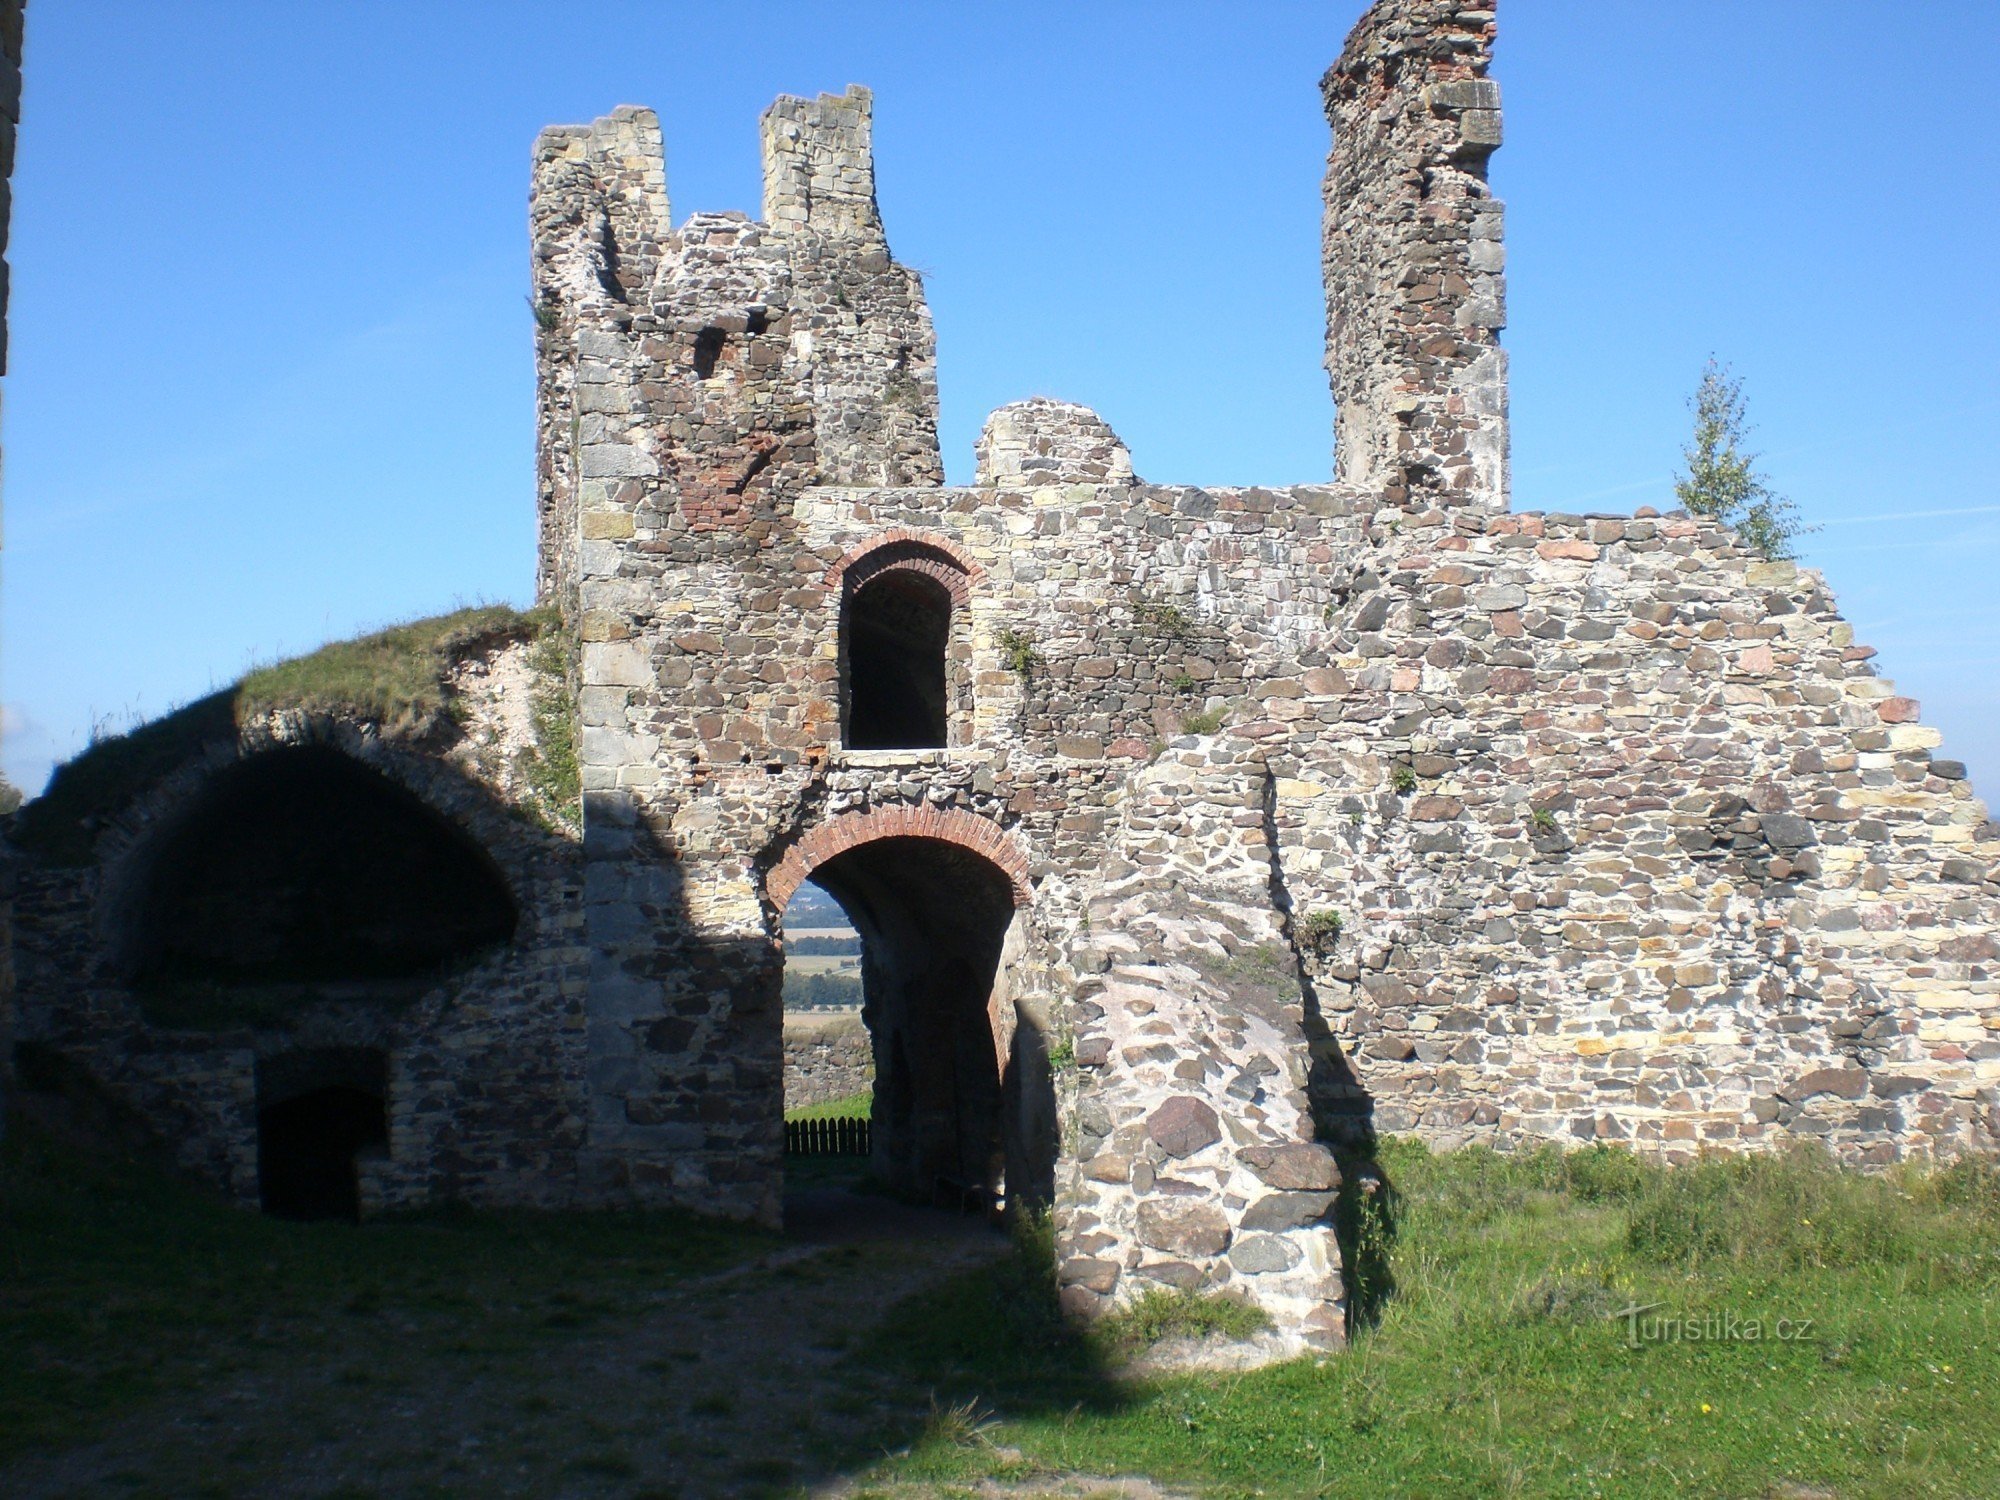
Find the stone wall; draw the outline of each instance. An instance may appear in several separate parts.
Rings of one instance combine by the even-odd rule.
[[[271,1098],[270,1075],[316,1055],[379,1054],[386,1064],[389,1150],[362,1160],[362,1201],[368,1212],[444,1200],[551,1207],[574,1201],[583,1124],[582,865],[573,837],[540,825],[524,803],[510,796],[481,724],[485,713],[523,711],[525,703],[484,701],[470,685],[459,696],[474,716],[452,748],[400,743],[371,723],[292,712],[269,715],[212,737],[153,783],[97,832],[95,858],[81,865],[23,861],[17,946],[21,1041],[76,1068],[146,1120],[184,1168],[252,1208],[258,1203],[258,1112]],[[319,998],[262,1019],[166,1024],[151,1018],[124,951],[155,861],[172,856],[180,818],[218,775],[255,758],[306,747],[333,749],[406,791],[492,857],[519,914],[506,947],[385,1001],[367,987],[329,985]],[[460,670],[505,678],[504,659],[527,649],[515,644]]]
[[[1339,1175],[1332,1153],[1320,1142],[1310,1100],[1312,1010],[1292,936],[1270,821],[1272,779],[1261,754],[1239,739],[1186,740],[1133,777],[1091,893],[1076,954],[1082,974],[1067,1012],[1075,1068],[1068,1102],[1074,1142],[1058,1174],[1059,1270],[1065,1307],[1088,1315],[1159,1286],[1245,1295],[1272,1316],[1283,1352],[1341,1344],[1346,1336],[1340,1254],[1331,1221]]]
[[[1855,1160],[1989,1146],[1999,1056],[1989,942],[1999,848],[1983,808],[1869,667],[1818,577],[1757,560],[1724,531],[1684,518],[1507,515],[1498,210],[1482,175],[1498,131],[1489,10],[1389,1],[1369,12],[1326,82],[1336,141],[1328,180],[1330,364],[1342,405],[1342,483],[1275,490],[1141,485],[1110,428],[1087,410],[1039,399],[994,414],[974,486],[855,484],[898,463],[900,431],[861,424],[816,369],[831,300],[800,269],[801,184],[825,178],[821,232],[885,276],[860,108],[781,102],[766,127],[801,132],[794,152],[767,157],[767,224],[695,216],[666,247],[650,306],[603,342],[601,424],[581,428],[580,553],[591,953],[591,1172],[608,1187],[772,1215],[779,1172],[772,1102],[781,1088],[774,913],[829,828],[854,848],[899,826],[1026,876],[987,1010],[1011,1110],[1035,1117],[1037,1080],[1094,1006],[1090,905],[1145,769],[1164,755],[1263,766],[1277,927],[1314,915],[1315,943],[1275,1050],[1304,1049],[1308,1112],[1322,1138],[1412,1129],[1441,1142],[1617,1139],[1669,1154],[1812,1135]],[[842,745],[847,581],[889,554],[927,557],[957,577],[950,649],[971,683],[970,727],[942,750],[864,751]],[[1158,1260],[1135,1226],[1148,1194],[1130,1177],[1057,1199],[1071,1234],[1112,1234],[1118,1277],[1093,1266],[1074,1286],[1123,1297]],[[852,343],[840,384],[886,403],[896,363],[885,345]],[[1165,1102],[1161,1078],[1105,1081],[1113,1135]],[[1076,1163],[1087,1054],[1077,1052],[1055,1191]],[[699,335],[730,331],[709,369]],[[1026,1128],[1007,1149],[1034,1159]]]
[[[873,1049],[869,1033],[858,1014],[833,1019],[810,1013],[801,1017],[787,1015],[784,1032],[784,1106],[787,1111],[847,1098],[869,1091],[875,1078]]]
[[[1379,492],[1388,504],[1466,505],[1505,510],[1508,495],[1505,355],[1497,340],[1505,318],[1502,206],[1486,186],[1487,161],[1501,139],[1500,86],[1487,76],[1496,22],[1491,0],[1386,0],[1364,14],[1321,86],[1334,137],[1326,175],[1323,249],[1328,311],[1327,358],[1337,410],[1336,472],[1343,482]]]

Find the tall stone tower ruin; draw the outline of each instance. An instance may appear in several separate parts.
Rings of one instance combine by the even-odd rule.
[[[1324,268],[1328,307],[1327,360],[1337,411],[1336,469],[1341,483],[1379,490],[1390,504],[1508,508],[1507,361],[1498,341],[1505,319],[1503,207],[1487,188],[1487,161],[1501,142],[1500,88],[1488,75],[1495,24],[1495,8],[1452,0],[1404,0],[1371,8],[1320,85],[1334,136],[1325,185]]]

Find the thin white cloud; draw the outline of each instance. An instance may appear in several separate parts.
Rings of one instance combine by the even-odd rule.
[[[1858,516],[1825,517],[1819,524],[1829,526],[1894,522],[1899,521],[1989,515],[2000,515],[2000,503],[1979,506],[1882,513]]]

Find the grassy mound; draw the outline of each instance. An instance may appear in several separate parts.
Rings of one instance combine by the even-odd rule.
[[[98,740],[55,772],[44,794],[20,810],[12,835],[16,845],[54,864],[88,863],[101,825],[148,785],[178,768],[211,743],[234,740],[241,725],[273,709],[297,709],[347,715],[378,724],[392,738],[419,739],[438,731],[453,715],[447,679],[452,662],[475,647],[502,640],[554,634],[554,613],[499,606],[474,607],[399,625],[250,672],[239,682],[123,734]]]

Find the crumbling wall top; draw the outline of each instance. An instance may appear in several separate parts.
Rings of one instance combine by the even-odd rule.
[[[1041,396],[999,407],[989,417],[976,444],[976,487],[1022,488],[1059,484],[1129,484],[1136,480],[1129,451],[1105,421],[1087,407]]]
[[[872,92],[854,84],[841,95],[822,94],[813,100],[783,95],[766,110],[761,120],[764,172],[763,220],[776,228],[810,228],[826,233],[880,237],[884,232],[876,202],[872,144]]]

